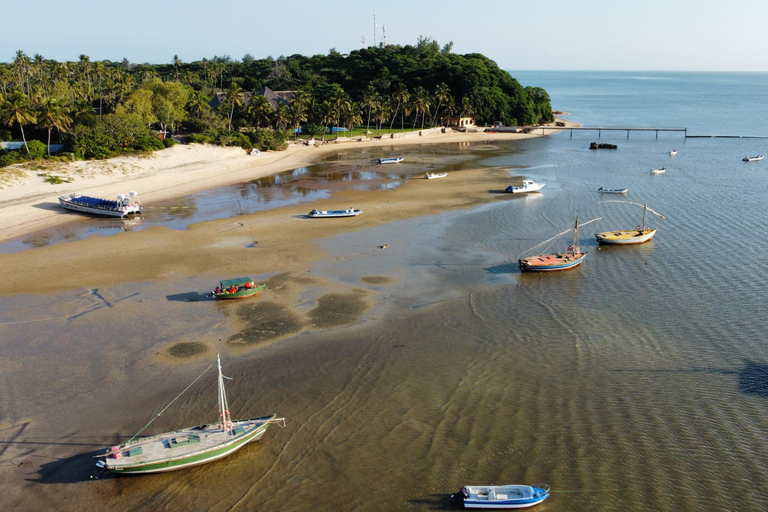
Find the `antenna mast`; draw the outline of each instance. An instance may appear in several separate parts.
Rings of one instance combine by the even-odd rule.
[[[373,28],[374,44],[374,48],[376,45],[376,31],[377,27],[376,20],[376,14],[374,10],[373,17]]]

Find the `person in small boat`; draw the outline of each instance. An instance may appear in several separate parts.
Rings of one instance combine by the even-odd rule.
[[[217,286],[214,291],[213,293],[216,295],[220,294],[221,292],[220,288]]]
[[[253,283],[251,282],[249,282],[245,284],[245,288],[247,289],[251,289],[253,285]]]
[[[234,285],[230,287],[228,291],[230,292],[228,293],[236,293],[237,291],[237,289]]]

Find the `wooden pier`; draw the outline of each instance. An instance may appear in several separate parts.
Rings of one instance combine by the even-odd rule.
[[[545,130],[560,131],[570,130],[571,138],[574,130],[583,131],[598,131],[598,139],[601,135],[602,131],[626,131],[628,139],[631,131],[651,132],[655,132],[657,140],[659,132],[682,132],[688,139],[687,128],[676,128],[632,127],[567,127],[547,126],[523,127],[517,127],[517,131],[527,131],[531,133],[540,129],[542,130],[542,135],[546,134]]]
[[[657,140],[659,132],[680,132],[684,134],[684,138],[722,138],[745,139],[766,139],[768,136],[752,136],[730,135],[689,135],[686,128],[662,127],[657,128],[655,127],[569,127],[547,126],[522,126],[513,128],[518,132],[533,133],[541,129],[542,135],[546,134],[546,130],[557,131],[570,131],[571,139],[574,130],[581,131],[597,131],[599,139],[603,131],[625,131],[628,139],[631,131],[648,132],[655,132]]]

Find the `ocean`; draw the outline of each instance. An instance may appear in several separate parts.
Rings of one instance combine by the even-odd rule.
[[[188,332],[215,330],[223,320],[184,303],[133,305],[142,323],[95,306],[76,292],[41,298],[0,298],[0,327],[4,340],[5,458],[38,461],[40,468],[30,465],[26,492],[57,509],[97,505],[115,510],[449,510],[448,495],[469,484],[548,483],[553,492],[540,511],[761,511],[767,509],[768,358],[764,333],[768,331],[768,257],[764,251],[768,161],[747,163],[741,158],[768,152],[768,100],[768,74],[511,71],[522,84],[546,88],[554,107],[583,126],[682,127],[691,135],[728,137],[685,138],[678,132],[573,131],[521,142],[442,147],[437,153],[470,152],[474,167],[510,167],[510,175],[547,183],[541,193],[511,201],[492,201],[481,207],[393,223],[323,241],[329,257],[310,272],[353,285],[368,275],[393,276],[397,283],[378,287],[379,303],[355,326],[301,334],[234,361],[228,391],[232,409],[276,412],[289,420],[285,429],[271,427],[261,441],[218,463],[164,475],[91,481],[79,474],[100,446],[89,429],[96,424],[124,435],[158,412],[160,404],[146,403],[153,385],[167,397],[176,392],[139,368],[154,357],[156,346]],[[578,242],[589,254],[582,266],[564,273],[520,274],[516,259],[573,225],[577,217],[583,225]],[[27,424],[63,402],[83,423],[64,422],[60,440],[24,439],[24,422],[8,420],[23,393],[40,402],[25,413]],[[652,242],[634,247],[599,247],[593,233],[640,225],[644,203],[665,218],[647,214],[646,223],[660,229]],[[139,375],[148,381],[115,407],[135,412],[136,420],[128,426],[112,423],[97,386],[119,381],[126,387]],[[51,351],[51,380],[38,390],[18,369],[42,346]],[[386,257],[347,259],[350,247],[375,245],[384,239],[391,244]],[[53,329],[33,319],[71,315],[75,303],[84,320],[68,323],[50,344]],[[153,284],[135,283],[110,290],[110,302],[145,293]],[[104,350],[100,367],[81,368],[70,352]],[[202,410],[189,403],[172,418],[187,423]],[[120,368],[121,353],[146,352],[131,369]],[[568,234],[552,242],[550,251],[562,251],[574,241]],[[628,187],[626,197],[605,197],[597,189]],[[592,141],[618,144],[618,150],[588,150]],[[82,378],[88,385],[74,392],[66,385]],[[649,174],[656,167],[667,167],[664,175]],[[120,340],[108,340],[107,332],[120,332]],[[51,455],[43,464],[36,454]]]

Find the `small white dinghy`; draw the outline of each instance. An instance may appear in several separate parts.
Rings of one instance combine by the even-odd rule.
[[[382,158],[378,159],[378,163],[381,164],[390,164],[399,163],[403,161],[405,159],[402,157],[390,157],[386,158]]]
[[[625,194],[629,191],[628,190],[627,188],[613,189],[608,189],[601,187],[598,190],[598,192],[603,193],[621,194]]]
[[[480,486],[465,486],[458,492],[450,496],[452,500],[461,502],[466,509],[514,509],[531,507],[544,501],[549,495],[550,486],[543,484],[535,484],[534,486],[522,485],[506,485],[496,486],[492,485]]]
[[[675,156],[677,154],[677,150],[675,149],[673,149],[670,153],[669,152],[670,156]]]
[[[652,174],[661,174],[666,172],[666,168],[665,167],[661,167],[663,168],[653,169],[649,172]]]
[[[443,172],[444,173],[426,173],[425,176],[426,179],[434,179],[443,178],[447,176],[447,173]]]
[[[761,161],[764,157],[763,155],[757,155],[759,156],[751,157],[745,157],[741,160],[747,162]]]

